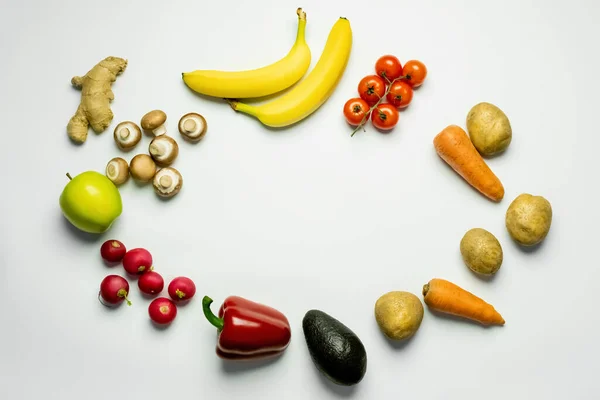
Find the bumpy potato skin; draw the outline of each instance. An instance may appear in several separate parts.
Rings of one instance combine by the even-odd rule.
[[[505,221],[506,227],[513,240],[524,246],[533,246],[538,244],[544,240],[549,232],[552,221],[552,208],[550,202],[542,196],[537,196],[526,193],[523,193],[516,197],[507,209]]]
[[[488,156],[495,155],[506,150],[512,141],[512,130],[510,122],[508,118],[501,109],[494,105],[486,102],[481,102],[471,108],[467,116],[466,123],[469,135],[472,142],[481,155]]]
[[[486,230],[481,228],[473,228],[465,233],[460,243],[460,251],[464,261],[467,266],[471,271],[484,275],[494,275],[500,268],[503,261],[503,251],[500,243],[495,236]]]
[[[390,339],[395,340],[403,340],[413,336],[420,327],[424,314],[424,308],[419,298],[410,292],[398,291],[391,291],[381,296],[377,301],[375,305],[375,318],[378,325],[383,334]]]

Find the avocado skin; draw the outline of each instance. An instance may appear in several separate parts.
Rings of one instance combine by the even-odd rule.
[[[367,354],[363,344],[356,334],[341,322],[320,310],[309,310],[303,318],[303,330],[308,349],[314,364],[327,378],[339,385],[351,386],[359,383],[365,375],[367,366]]]

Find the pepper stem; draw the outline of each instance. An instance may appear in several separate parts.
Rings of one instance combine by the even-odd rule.
[[[210,323],[216,327],[219,331],[223,329],[224,324],[222,319],[218,317],[211,311],[210,306],[213,301],[210,297],[204,296],[202,301],[203,311],[205,316]]]

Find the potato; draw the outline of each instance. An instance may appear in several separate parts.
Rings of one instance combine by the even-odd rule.
[[[466,123],[468,133],[473,144],[480,154],[487,156],[491,156],[506,150],[512,141],[512,129],[509,120],[502,110],[490,103],[482,102],[472,107],[467,116]]]
[[[403,340],[413,336],[420,327],[424,314],[424,308],[419,298],[412,293],[401,291],[391,291],[381,296],[377,301],[375,305],[375,316],[377,324],[384,335],[390,339],[395,340]]]
[[[551,205],[548,200],[541,196],[537,196],[526,193],[523,193],[516,197],[507,209],[505,221],[506,227],[513,240],[524,246],[533,246],[543,241],[546,237],[550,229],[552,221],[552,210]]]
[[[503,259],[503,251],[500,243],[495,236],[486,230],[481,228],[473,228],[465,233],[460,243],[460,251],[463,259],[468,268],[472,271],[484,275],[492,275],[496,273],[502,265]]]

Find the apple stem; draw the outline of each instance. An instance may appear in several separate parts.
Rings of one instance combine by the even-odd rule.
[[[68,180],[72,180],[72,178],[70,174],[71,173],[66,173],[66,176],[70,179]]]

